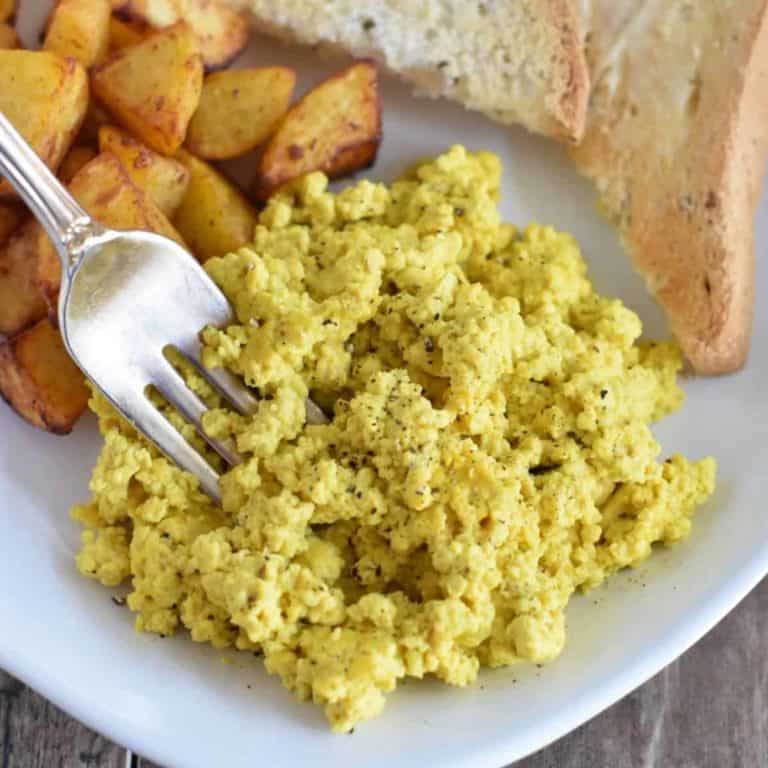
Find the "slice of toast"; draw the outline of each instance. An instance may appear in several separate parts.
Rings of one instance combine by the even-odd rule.
[[[580,17],[573,0],[488,0],[479,3],[460,0],[232,0],[247,7],[255,17],[256,26],[266,32],[303,43],[341,48],[357,56],[375,59],[425,94],[450,97],[503,123],[523,123],[529,130],[559,139],[578,141],[583,133],[589,88],[588,73],[579,24]]]
[[[617,223],[635,265],[667,313],[671,327],[695,372],[714,375],[738,369],[747,358],[752,320],[754,263],[753,240],[754,217],[768,152],[768,0],[582,0],[592,92],[585,139],[571,152],[579,168],[596,182],[604,209]]]

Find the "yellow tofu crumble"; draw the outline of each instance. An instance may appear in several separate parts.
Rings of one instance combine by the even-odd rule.
[[[365,181],[332,195],[322,174],[311,174],[277,193],[262,212],[251,246],[206,263],[206,269],[234,304],[237,325],[203,331],[205,365],[228,367],[258,391],[259,409],[247,418],[227,410],[201,377],[189,373],[191,386],[212,406],[203,423],[211,436],[232,440],[246,460],[222,475],[223,507],[217,508],[199,489],[196,479],[176,468],[123,422],[98,395],[91,400],[106,441],[91,480],[92,499],[72,512],[85,527],[78,569],[107,585],[131,584],[127,601],[139,630],[168,635],[184,627],[196,642],[263,652],[266,667],[300,698],[319,703],[335,731],[379,714],[399,679],[431,675],[460,687],[474,681],[480,667],[553,661],[564,648],[566,607],[574,592],[598,587],[612,572],[644,561],[656,543],[673,544],[689,534],[692,513],[714,490],[715,462],[709,458],[693,463],[678,455],[663,461],[649,425],[682,405],[679,351],[672,343],[638,343],[642,323],[622,302],[596,294],[574,238],[537,223],[520,230],[500,220],[497,205],[501,168],[495,155],[458,148],[418,165],[390,187]],[[306,426],[304,402],[309,395],[333,418],[328,425]],[[193,429],[157,400],[173,421],[223,471]]]

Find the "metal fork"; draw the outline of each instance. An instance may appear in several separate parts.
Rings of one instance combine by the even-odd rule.
[[[59,324],[64,344],[73,360],[110,403],[179,467],[197,476],[204,491],[220,502],[219,474],[179,433],[146,396],[151,384],[194,426],[212,448],[231,466],[242,459],[230,446],[206,435],[200,423],[206,407],[163,354],[168,347],[176,348],[240,414],[254,413],[259,402],[237,378],[224,369],[206,370],[201,363],[199,333],[206,325],[224,327],[235,320],[228,300],[192,256],[172,240],[149,232],[109,230],[91,218],[65,189],[4,116],[0,112],[0,171],[10,182],[52,239],[62,263],[62,276],[58,312]],[[319,406],[307,400],[307,419],[312,423],[328,422]]]

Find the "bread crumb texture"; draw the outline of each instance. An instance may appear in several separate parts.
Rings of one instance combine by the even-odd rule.
[[[281,0],[238,0],[255,18],[257,26],[270,33],[308,44],[342,48],[357,56],[374,58],[425,94],[449,97],[504,123],[520,123],[532,131],[562,139],[577,140],[583,135],[589,87],[588,71],[581,41],[580,17],[573,0],[486,0],[480,3],[461,0],[390,0],[386,3],[379,0]]]
[[[263,653],[266,667],[298,696],[321,705],[334,730],[344,731],[382,711],[386,696],[403,678],[433,676],[458,687],[472,683],[481,667],[554,660],[566,639],[565,611],[572,594],[599,586],[614,571],[643,562],[656,544],[670,545],[688,536],[692,513],[713,491],[715,466],[711,458],[692,463],[677,454],[663,461],[648,424],[681,406],[683,395],[675,381],[681,357],[673,344],[638,343],[641,321],[619,301],[598,295],[587,278],[585,264],[573,237],[535,223],[522,230],[500,221],[497,205],[501,168],[496,156],[457,148],[419,165],[389,188],[365,181],[332,195],[322,174],[312,174],[280,191],[262,213],[252,246],[207,262],[205,267],[235,305],[237,324],[204,332],[206,365],[225,365],[259,390],[260,406],[249,418],[227,411],[200,376],[187,372],[191,386],[211,407],[204,426],[215,438],[232,439],[246,460],[222,475],[223,506],[217,509],[198,488],[197,480],[170,464],[120,419],[99,395],[91,400],[106,441],[91,480],[92,499],[72,511],[85,528],[77,565],[82,573],[107,585],[130,584],[127,602],[141,631],[169,635],[184,627],[195,641]],[[309,394],[334,417],[328,425],[305,426],[304,399]],[[201,451],[207,448],[160,400],[155,401]]]

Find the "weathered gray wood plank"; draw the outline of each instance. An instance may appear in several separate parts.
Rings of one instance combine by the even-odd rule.
[[[70,718],[54,706],[0,670],[0,768],[124,768],[124,750],[108,741]]]
[[[514,768],[768,768],[768,578],[718,627],[673,665],[598,717],[537,754],[515,764]],[[0,768],[124,768],[124,751],[74,721],[0,671]],[[152,763],[138,759],[136,768],[160,768]]]
[[[515,768],[713,768],[766,768],[768,761],[768,582],[767,579],[718,626],[680,659],[639,689],[596,718],[544,750],[516,764]]]

